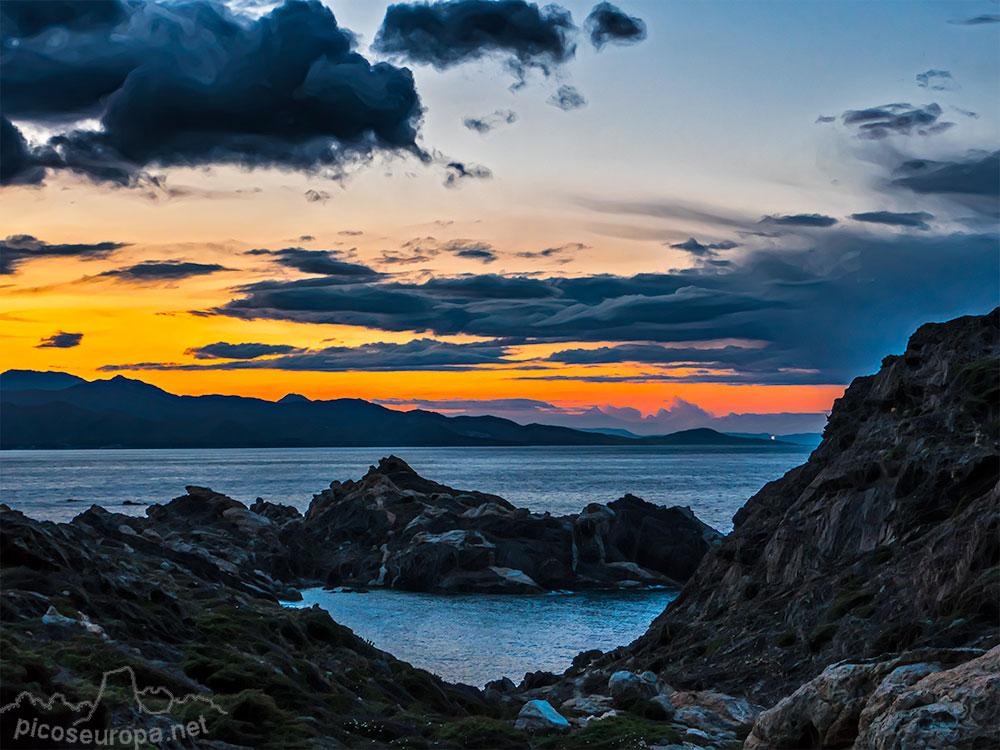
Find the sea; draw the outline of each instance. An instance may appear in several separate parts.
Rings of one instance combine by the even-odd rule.
[[[257,497],[306,510],[313,496],[335,480],[359,479],[382,456],[397,455],[424,477],[460,489],[498,494],[518,506],[559,515],[575,513],[591,502],[607,503],[629,493],[663,506],[689,506],[701,520],[724,533],[731,531],[733,514],[766,483],[805,461],[811,449],[797,444],[752,447],[650,446],[240,449],[0,451],[0,502],[38,519],[66,522],[93,504],[128,515],[144,515],[147,506],[181,496],[188,485],[209,487],[250,505]],[[303,591],[303,600],[288,606],[322,606],[338,621],[392,654],[452,681],[476,685],[505,676],[518,682],[526,671],[545,669],[559,673],[570,665],[574,654],[590,649],[609,650],[637,639],[678,592],[667,589],[566,593],[527,596],[439,595],[377,590],[366,593],[314,590]]]

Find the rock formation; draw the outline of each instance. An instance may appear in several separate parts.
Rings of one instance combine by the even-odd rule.
[[[629,495],[606,505],[590,504],[579,515],[558,517],[516,508],[498,496],[457,490],[423,479],[398,457],[380,460],[360,481],[336,482],[314,499],[303,519],[282,525],[282,536],[303,576],[320,579],[327,584],[382,586],[421,591],[531,593],[547,590],[650,585],[674,585],[690,577],[702,556],[721,535],[695,518],[688,508],[661,508]]]

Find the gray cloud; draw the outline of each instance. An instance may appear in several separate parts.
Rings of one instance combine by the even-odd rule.
[[[491,114],[479,117],[468,117],[463,120],[463,125],[468,129],[473,130],[481,134],[485,134],[504,124],[512,124],[516,122],[518,118],[517,113],[511,110],[501,110],[497,109]]]
[[[930,69],[930,70],[916,75],[917,85],[922,88],[927,88],[931,90],[944,91],[950,91],[959,88],[957,83],[954,79],[949,71],[945,70]]]
[[[982,14],[977,16],[961,20],[950,21],[950,23],[957,25],[977,26],[996,23],[1000,23],[1000,14]]]
[[[547,99],[547,103],[565,111],[570,111],[585,106],[587,102],[583,95],[574,87],[569,85],[561,85],[554,94]]]
[[[105,258],[117,250],[128,245],[130,243],[110,242],[87,243],[53,244],[40,240],[30,235],[11,235],[0,242],[0,275],[11,275],[22,264],[31,260],[49,257],[75,257],[85,260]]]
[[[263,357],[285,354],[302,351],[300,348],[288,345],[273,345],[261,343],[235,343],[218,342],[202,346],[189,348],[185,353],[193,356],[197,359],[214,359],[251,360]]]
[[[346,281],[358,281],[380,278],[382,274],[367,266],[336,259],[334,251],[309,250],[297,247],[290,247],[275,251],[259,249],[247,251],[247,255],[267,256],[276,264],[306,273],[337,277]]]
[[[575,46],[569,37],[575,30],[569,12],[553,4],[540,9],[536,4],[518,0],[450,0],[442,2],[391,5],[388,9],[372,47],[379,52],[400,57],[411,62],[426,64],[442,69],[487,56],[497,56],[505,60],[512,71],[523,81],[526,67],[535,67],[546,74],[575,55]]]
[[[483,166],[454,161],[446,164],[446,175],[443,183],[445,187],[452,188],[457,187],[461,181],[468,179],[488,179],[492,178],[492,171]]]
[[[933,215],[926,212],[916,212],[902,213],[886,211],[874,211],[851,214],[850,218],[857,221],[882,224],[891,226],[910,227],[925,231],[931,229],[927,221],[933,219]]]
[[[893,103],[860,110],[849,110],[843,113],[842,120],[844,124],[856,128],[859,136],[867,139],[878,140],[894,134],[901,135],[931,135],[952,127],[954,123],[938,121],[943,111],[936,102],[918,108],[908,103]]]
[[[60,331],[42,340],[36,346],[36,348],[72,348],[80,345],[84,334],[82,333],[71,333]]]
[[[902,163],[897,171],[901,176],[893,180],[892,184],[921,194],[960,194],[996,198],[1000,193],[1000,150],[986,155],[973,155],[964,160],[948,161],[913,160]]]
[[[490,244],[483,242],[477,242],[466,240],[454,240],[444,244],[441,248],[444,252],[448,252],[459,258],[478,260],[486,264],[494,262],[498,257],[495,249]]]
[[[782,215],[775,215],[767,216],[761,219],[760,223],[781,226],[822,228],[828,228],[837,224],[837,219],[817,213],[810,214]]]
[[[150,283],[162,281],[171,281],[210,274],[222,271],[233,270],[219,264],[210,264],[173,260],[150,260],[129,266],[103,272],[92,278],[111,278],[123,281],[142,283]]]
[[[701,256],[706,257],[715,255],[717,250],[726,250],[738,247],[738,244],[730,241],[722,241],[714,243],[701,243],[692,237],[681,243],[670,244],[671,248],[683,250],[697,256]]]
[[[584,28],[594,48],[600,51],[607,43],[620,44],[632,44],[640,42],[646,38],[646,27],[642,19],[628,15],[609,2],[602,2],[594,6],[584,24]]]

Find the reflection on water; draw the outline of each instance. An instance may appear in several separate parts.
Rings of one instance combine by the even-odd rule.
[[[375,589],[368,593],[335,593],[317,589],[303,590],[303,601],[288,604],[294,608],[318,605],[329,612],[333,619],[401,659],[451,681],[481,686],[490,680],[506,676],[518,683],[527,671],[545,670],[561,674],[579,652],[595,648],[607,651],[637,639],[678,592],[661,589],[634,591],[606,591],[528,596],[494,595],[439,595]]]

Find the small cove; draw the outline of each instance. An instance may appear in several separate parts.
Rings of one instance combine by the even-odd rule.
[[[579,652],[592,649],[608,650],[627,644],[644,633],[650,624],[677,595],[677,590],[659,589],[579,592],[524,596],[500,595],[444,595],[377,589],[367,593],[337,592],[316,588],[302,591],[303,600],[285,604],[297,608],[319,605],[337,621],[394,656],[449,680],[482,687],[487,681],[507,676],[517,684],[527,671],[543,670],[561,674]]]

